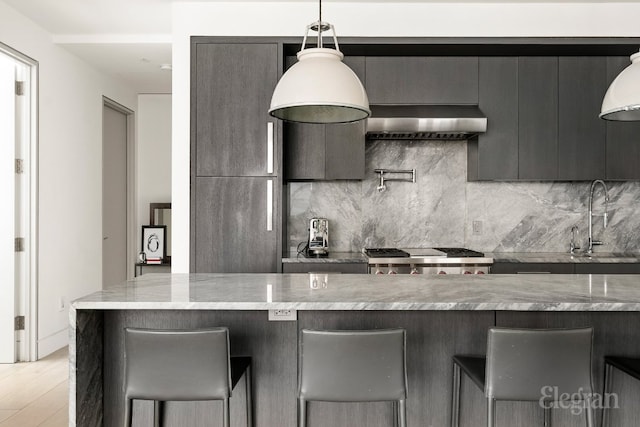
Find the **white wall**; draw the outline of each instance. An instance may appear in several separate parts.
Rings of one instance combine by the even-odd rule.
[[[416,36],[513,37],[517,36],[548,37],[558,36],[571,37],[625,36],[640,37],[640,28],[637,24],[637,18],[640,14],[640,4],[635,3],[529,3],[364,3],[324,2],[323,7],[323,19],[335,25],[338,36],[377,36],[381,37]],[[232,36],[302,36],[305,26],[317,19],[317,4],[312,2],[252,3],[181,3],[173,4],[173,61],[172,202],[173,227],[174,231],[172,265],[172,272],[189,272],[189,204],[190,54],[190,35]]]
[[[149,224],[149,204],[159,202],[171,202],[171,94],[140,94],[138,98],[137,131],[137,180],[137,225],[136,230],[137,234],[136,247],[140,250],[140,235],[141,226]]]
[[[51,42],[51,35],[0,0],[0,41],[39,62],[39,217],[38,356],[42,357],[68,344],[68,310],[58,310],[58,298],[63,297],[67,302],[101,289],[102,273],[101,257],[102,249],[102,96],[106,96],[136,111],[136,95],[128,86],[97,71],[67,51]]]

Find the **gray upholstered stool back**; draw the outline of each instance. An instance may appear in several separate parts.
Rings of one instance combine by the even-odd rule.
[[[232,389],[229,347],[228,328],[217,328],[194,330],[154,330],[130,328],[125,328],[125,426],[131,426],[132,408],[130,399],[141,399],[159,401],[224,400],[224,423],[228,426],[228,401]]]
[[[501,400],[539,401],[543,394],[553,396],[560,396],[564,393],[575,397],[578,392],[592,394],[591,367],[591,359],[593,328],[539,330],[496,328],[491,328],[488,333],[485,393],[486,397]]]
[[[361,331],[321,331],[305,329],[301,331],[299,394],[299,426],[306,426],[306,401],[313,400],[339,402],[394,401],[400,426],[406,425],[406,413],[405,402],[407,395],[407,382],[405,357],[406,333],[404,329],[369,330]]]

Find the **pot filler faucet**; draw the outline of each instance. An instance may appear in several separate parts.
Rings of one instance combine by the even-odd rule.
[[[594,180],[591,185],[589,194],[588,217],[588,247],[586,253],[590,254],[593,253],[593,246],[598,245],[603,245],[603,241],[593,240],[593,232],[592,228],[593,216],[593,196],[595,188],[597,184],[601,184],[603,188],[605,198],[604,199],[603,228],[607,228],[608,207],[609,197],[607,187],[604,181],[600,180]]]

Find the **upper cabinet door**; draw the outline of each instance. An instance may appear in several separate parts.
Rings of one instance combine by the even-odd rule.
[[[519,145],[518,156],[519,178],[523,180],[552,180],[557,179],[558,167],[558,57],[520,57],[518,61],[518,77]]]
[[[276,135],[276,120],[268,115],[271,98],[278,79],[278,46],[274,43],[208,43],[196,45],[193,55],[195,73],[192,84],[192,102],[195,119],[192,130],[195,134],[195,163],[197,176],[265,176],[277,174]]]
[[[606,178],[616,180],[630,179],[635,180],[640,179],[640,140],[640,122],[628,122],[606,121]],[[606,83],[606,89],[619,73],[625,68],[631,64],[628,56],[622,57],[607,57],[606,72],[607,76]]]
[[[584,180],[601,179],[605,177],[605,136],[606,128],[605,121],[598,117],[601,105],[606,89],[606,57],[576,57],[559,57],[559,95],[558,180]]]
[[[366,57],[366,89],[371,104],[478,104],[478,57]]]

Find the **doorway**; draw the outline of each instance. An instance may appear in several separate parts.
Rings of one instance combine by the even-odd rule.
[[[37,62],[0,42],[0,183],[0,201],[3,207],[0,220],[0,293],[0,363],[13,363],[17,361],[33,361],[37,359],[37,159]]]
[[[102,213],[103,242],[102,253],[102,284],[103,288],[120,283],[133,276],[133,256],[134,250],[131,245],[135,242],[133,235],[134,194],[133,175],[134,156],[133,147],[133,111],[105,97],[103,101],[103,171],[102,200],[103,204]]]

